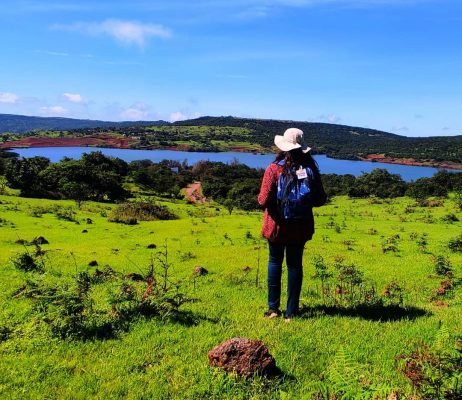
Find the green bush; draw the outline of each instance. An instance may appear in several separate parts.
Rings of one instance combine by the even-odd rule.
[[[43,262],[39,261],[34,257],[27,252],[19,254],[14,258],[12,260],[14,267],[21,271],[28,272],[36,272],[43,273],[44,269]]]
[[[166,207],[158,204],[144,201],[137,201],[139,202],[124,203],[115,208],[110,214],[108,218],[110,222],[124,223],[125,224],[132,225],[136,224],[138,220],[144,221],[157,220],[170,220],[179,218]]]

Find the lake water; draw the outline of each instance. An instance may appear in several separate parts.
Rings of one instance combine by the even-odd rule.
[[[148,159],[157,162],[165,160],[187,161],[190,166],[201,160],[229,163],[237,160],[242,163],[254,168],[264,168],[274,160],[274,154],[259,154],[236,152],[221,152],[217,153],[201,152],[186,152],[167,150],[139,150],[85,147],[46,147],[44,148],[29,148],[13,149],[22,157],[45,156],[53,162],[58,162],[64,157],[79,159],[83,153],[88,153],[94,151],[101,151],[104,155],[120,158],[128,162],[136,160]],[[437,172],[438,168],[398,165],[374,162],[343,160],[329,158],[323,155],[316,155],[315,158],[318,163],[322,173],[349,174],[357,176],[364,172],[368,173],[377,168],[383,168],[394,174],[399,174],[406,181],[411,181],[423,177],[431,177]],[[455,170],[448,170],[452,172],[462,172]]]

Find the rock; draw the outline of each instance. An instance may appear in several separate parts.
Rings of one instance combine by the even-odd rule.
[[[16,244],[20,244],[23,245],[28,244],[27,240],[23,239],[19,239],[15,241]]]
[[[93,220],[90,218],[86,218],[86,223],[89,224],[93,224]]]
[[[82,229],[82,233],[88,233],[88,230],[84,229],[83,231]]]
[[[201,266],[196,266],[195,268],[194,266],[193,272],[195,275],[199,275],[200,276],[208,274],[208,270]]]
[[[44,236],[38,236],[40,237],[36,237],[32,242],[32,244],[39,245],[45,244],[49,244],[48,240],[43,237]]]
[[[250,271],[251,269],[251,267],[249,266],[244,266],[242,270],[244,271],[242,272],[246,272],[246,273]]]
[[[95,260],[93,260],[89,262],[88,265],[89,266],[98,266],[98,262]]]
[[[150,244],[146,247],[149,249],[156,249],[157,248],[156,244],[152,244],[154,243]]]
[[[229,372],[234,372],[240,376],[245,377],[249,377],[255,374],[266,375],[276,375],[278,371],[275,360],[271,355],[262,341],[236,337],[226,341],[212,349],[208,354],[209,362],[211,366],[219,367]]]

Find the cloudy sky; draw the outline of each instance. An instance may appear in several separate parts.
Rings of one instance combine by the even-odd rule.
[[[330,122],[379,129],[407,136],[462,135],[462,2],[458,0],[167,0],[163,1],[147,0],[67,0],[2,0],[0,18],[0,113],[116,120],[177,120],[206,115],[225,115],[292,120]]]

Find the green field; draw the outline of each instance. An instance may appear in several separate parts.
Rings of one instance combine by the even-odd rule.
[[[326,206],[315,210],[316,234],[306,247],[304,259],[305,278],[302,291],[303,315],[287,324],[283,319],[267,320],[262,317],[266,307],[266,274],[267,250],[265,241],[260,239],[261,213],[228,212],[213,205],[189,205],[181,201],[164,203],[181,218],[170,221],[147,221],[131,226],[108,222],[107,216],[115,205],[85,202],[79,210],[73,202],[0,196],[0,305],[0,398],[25,399],[123,399],[295,399],[348,398],[387,398],[392,392],[409,399],[416,390],[399,370],[397,356],[411,353],[424,342],[442,352],[437,339],[445,333],[449,349],[462,333],[462,293],[458,279],[462,274],[462,253],[448,249],[448,242],[460,235],[462,224],[462,213],[451,198],[431,207],[421,207],[409,198],[387,201],[355,200],[339,197]],[[184,318],[156,317],[135,317],[127,327],[110,338],[60,338],[53,334],[43,312],[37,309],[35,300],[16,293],[28,280],[49,287],[72,287],[78,273],[85,271],[91,275],[108,265],[116,272],[145,274],[153,261],[156,273],[161,274],[165,255],[157,259],[167,245],[170,281],[193,300],[179,307]],[[388,306],[351,308],[344,298],[336,309],[326,306],[327,299],[321,296],[321,281],[314,278],[314,262],[319,255],[335,275],[334,262],[352,265],[363,272],[364,286],[373,286],[380,297],[386,286],[395,281],[403,288],[401,315],[390,315]],[[215,345],[235,336],[264,340],[284,375],[276,379],[257,377],[246,380],[210,367],[206,353]],[[11,261],[17,254],[36,251],[33,245],[15,243],[21,239],[28,242],[41,235],[50,242],[42,245],[45,273],[19,271]],[[435,293],[444,277],[436,276],[434,256],[444,256],[453,269],[455,286],[439,297]],[[121,283],[109,281],[91,287],[95,309],[107,310],[107,299]],[[194,266],[203,266],[210,272],[204,276],[193,276]],[[75,213],[70,221],[62,218],[62,208],[71,208]],[[343,376],[351,394],[344,389],[337,375]],[[328,284],[335,287],[335,276]],[[99,266],[88,266],[94,260]]]

